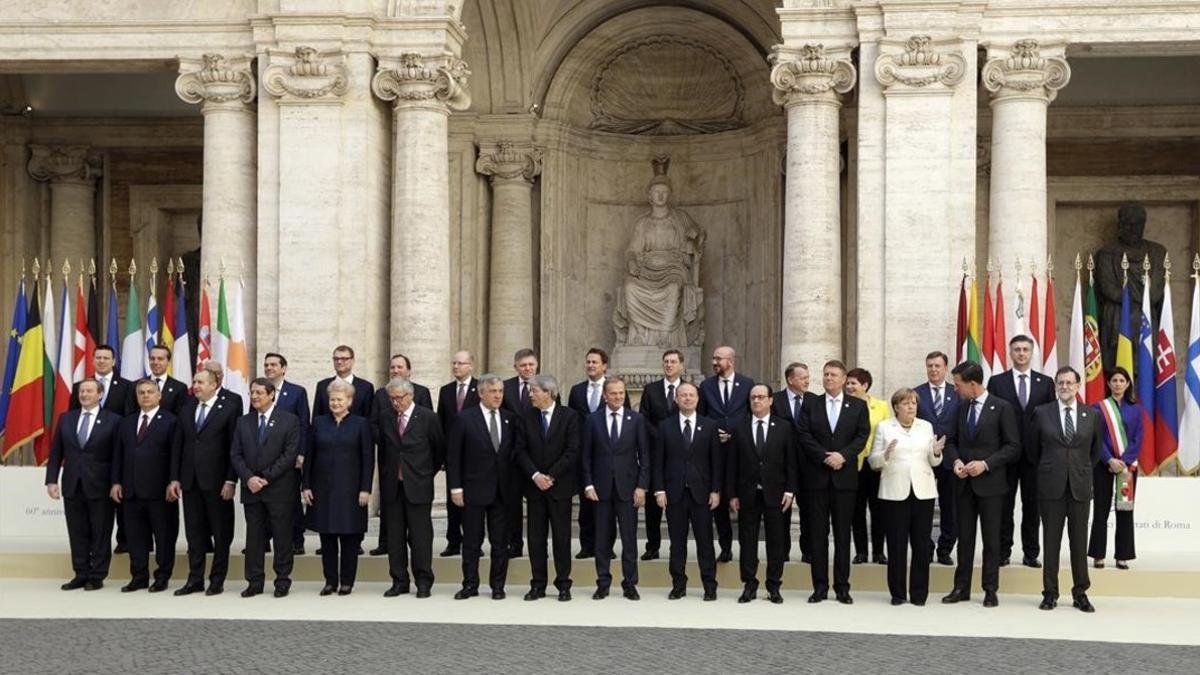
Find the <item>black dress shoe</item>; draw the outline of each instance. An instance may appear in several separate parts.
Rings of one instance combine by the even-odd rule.
[[[341,586],[336,593],[340,596],[346,596],[352,594],[352,586]]]
[[[919,599],[912,599],[911,602],[914,606],[925,606],[926,602],[927,601],[923,598]]]
[[[628,587],[623,589],[623,596],[627,599],[632,601],[636,601],[640,600],[640,595],[636,588],[637,587]]]
[[[493,590],[491,593],[491,598],[494,600],[502,600],[506,598],[506,592],[503,590]]]
[[[101,581],[93,580],[89,580],[84,584],[83,589],[86,591],[92,591],[99,590],[103,587],[103,583]]]
[[[212,596],[219,595],[223,593],[223,585],[210,585],[206,591],[205,589],[205,596]]]
[[[276,588],[273,593],[274,598],[282,598],[286,597],[289,593],[289,589],[285,588]]]
[[[569,589],[559,591],[558,598],[559,602],[566,602],[572,599],[571,593]]]
[[[757,589],[746,587],[736,601],[740,604],[746,604],[757,598]]]
[[[710,588],[704,590],[703,601],[707,602],[711,602],[717,600],[717,593],[716,588]]]
[[[674,588],[669,592],[668,599],[671,600],[676,600],[686,596],[686,588]]]
[[[998,598],[996,592],[992,591],[985,591],[985,595],[983,603],[983,607],[993,608],[998,606]]]
[[[594,550],[588,549],[584,549],[579,551],[580,552],[575,555],[575,559],[586,559],[595,557],[595,553]]]
[[[877,564],[882,564],[886,565],[888,561],[885,554],[876,554],[873,558],[873,562]]]
[[[133,592],[149,588],[149,583],[145,581],[132,581],[119,589],[123,593]]]
[[[474,589],[462,588],[454,595],[454,600],[462,600],[478,596],[479,594],[478,590]]]
[[[524,601],[534,601],[545,597],[545,591],[543,590],[532,589],[524,595]]]
[[[1001,567],[1005,567],[1010,565],[1010,557],[1005,556],[1000,559],[999,566]]]
[[[302,543],[301,545],[293,545],[293,556],[300,555],[304,555],[306,551],[305,547]]]
[[[204,591],[203,585],[199,585],[186,584],[173,592],[173,596],[185,596],[190,594]]]
[[[449,557],[456,556],[461,554],[461,546],[448,545],[446,548],[439,553],[439,557]]]
[[[384,597],[394,597],[405,594],[410,593],[410,587],[407,583],[394,582],[392,586],[384,593]]]
[[[118,543],[115,547],[113,553],[116,554],[121,554],[128,553],[128,547],[123,543]]]
[[[813,604],[819,603],[827,599],[827,592],[814,591],[808,598],[807,601],[808,603]]]
[[[866,554],[860,554],[855,555],[852,560],[852,564],[862,564],[867,562],[868,558]]]
[[[892,597],[889,603],[893,606],[899,606],[905,604],[905,598]]]
[[[523,546],[509,546],[508,549],[508,556],[510,559],[523,557]]]
[[[149,592],[154,593],[165,591],[168,587],[168,582],[165,580],[157,580],[151,584],[149,588]]]
[[[1051,610],[1055,609],[1057,602],[1053,595],[1047,593],[1043,595],[1043,599],[1039,606],[1039,610]]]
[[[1036,557],[1031,557],[1027,556],[1022,559],[1022,565],[1032,568],[1041,568],[1042,564],[1038,560]]]
[[[641,559],[643,561],[647,561],[654,560],[659,558],[659,551],[656,549],[648,549],[642,554]]]
[[[320,596],[327,596],[331,595],[337,591],[336,586],[332,584],[325,584],[319,593]]]
[[[263,593],[263,589],[256,587],[248,587],[240,593],[241,597],[246,598],[253,597],[259,595]]]
[[[1085,594],[1081,594],[1075,598],[1073,602],[1073,606],[1083,612],[1088,613],[1094,613],[1095,609]]]
[[[836,598],[838,602],[842,604],[849,605],[853,604],[853,599],[847,590],[846,592],[842,592],[836,593]]]
[[[609,588],[599,588],[593,593],[592,598],[594,600],[602,600],[608,597],[609,593]]]
[[[369,553],[372,556],[381,556],[387,554],[387,549],[385,545],[380,545],[375,548],[371,549]]]
[[[783,604],[783,598],[779,590],[772,590],[768,592],[768,597],[769,601],[773,604]]]
[[[61,590],[66,591],[82,588],[87,584],[86,579],[76,577],[61,585]]]
[[[950,593],[943,597],[941,601],[944,604],[954,604],[960,602],[969,601],[971,595],[967,591],[960,589],[953,589]]]
[[[1116,561],[1115,565],[1117,569],[1124,570],[1128,570],[1130,565],[1125,561]]]
[[[418,588],[415,596],[419,599],[423,599],[431,597],[431,590],[428,588]]]
[[[721,550],[721,551],[717,558],[717,563],[727,563],[732,561],[733,557],[730,549],[726,548]]]
[[[942,565],[953,566],[955,563],[954,559],[948,554],[938,554],[937,558],[937,562]]]

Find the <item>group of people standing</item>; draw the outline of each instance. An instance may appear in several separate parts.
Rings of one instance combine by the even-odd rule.
[[[615,539],[621,537],[621,595],[638,600],[638,509],[645,512],[645,561],[660,557],[662,519],[667,521],[672,600],[686,595],[688,542],[694,540],[704,600],[717,599],[716,564],[733,560],[731,514],[737,514],[742,603],[758,597],[759,533],[766,532],[766,597],[780,604],[784,564],[790,557],[791,511],[799,508],[801,561],[811,564],[812,604],[827,599],[831,584],[837,601],[850,605],[851,538],[858,549],[854,562],[885,563],[892,604],[925,604],[931,560],[950,565],[956,541],[959,560],[947,604],[970,599],[977,526],[982,532],[984,606],[997,605],[998,571],[1011,557],[1016,493],[1022,497],[1022,563],[1039,567],[1038,523],[1045,525],[1044,609],[1057,604],[1058,551],[1065,522],[1070,537],[1074,606],[1089,612],[1086,555],[1102,567],[1113,475],[1128,475],[1140,442],[1136,404],[1127,398],[1129,377],[1118,368],[1109,380],[1114,397],[1098,410],[1077,404],[1079,374],[1065,367],[1052,379],[1029,368],[1032,345],[1021,335],[1010,343],[1014,369],[992,377],[985,389],[982,368],[969,361],[950,369],[947,355],[935,351],[926,358],[927,383],[897,390],[887,403],[870,396],[871,373],[831,360],[820,370],[824,394],[809,393],[809,367],[789,363],[781,392],[735,371],[735,350],[722,346],[712,352],[712,375],[697,384],[685,380],[682,352],[663,352],[663,377],[646,385],[636,412],[621,378],[608,373],[608,353],[595,347],[585,355],[586,378],[570,389],[564,406],[557,379],[542,373],[532,348],[515,353],[513,377],[475,376],[471,352],[459,351],[450,363],[454,379],[440,388],[435,412],[431,390],[408,379],[411,365],[404,354],[393,355],[385,388],[353,375],[354,351],[344,344],[333,351],[334,375],[317,383],[311,414],[307,390],[286,379],[287,359],[269,352],[250,390],[251,412],[242,415],[242,399],[221,388],[223,373],[215,362],[199,369],[189,386],[166,376],[169,348],[151,349],[149,377],[130,384],[113,372],[114,352],[108,345],[96,348],[96,376],[76,384],[71,410],[58,421],[46,476],[48,494],[64,499],[74,576],[63,588],[99,589],[107,575],[115,508],[130,552],[131,581],[121,591],[165,591],[172,573],[181,499],[190,573],[175,595],[223,592],[233,534],[235,492],[240,492],[246,520],[246,598],[265,591],[265,552],[273,547],[274,595],[287,596],[294,554],[303,553],[304,529],[318,531],[325,581],[321,595],[352,593],[373,495],[382,521],[376,554],[387,554],[392,583],[384,595],[429,597],[432,586],[434,477],[446,471],[447,556],[462,555],[462,583],[455,599],[477,596],[484,537],[490,543],[488,585],[493,599],[504,599],[509,559],[523,555],[527,535],[532,579],[525,600],[538,600],[552,584],[560,601],[571,600],[572,512],[578,498],[580,550],[574,559],[595,558],[598,600],[610,595]],[[1117,566],[1133,558],[1131,511],[1117,511]],[[941,532],[936,545],[931,538],[934,500],[940,501]],[[1086,542],[1088,507],[1097,495],[1090,551]],[[830,583],[829,531],[835,552]],[[205,586],[206,557],[213,555]]]

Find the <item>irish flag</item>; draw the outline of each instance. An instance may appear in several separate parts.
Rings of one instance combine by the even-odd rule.
[[[146,356],[144,336],[142,331],[140,307],[135,280],[131,274],[121,354],[121,377],[126,380],[135,381],[144,377],[146,373]]]

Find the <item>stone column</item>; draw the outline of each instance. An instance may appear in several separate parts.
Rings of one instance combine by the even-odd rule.
[[[34,179],[49,182],[51,192],[50,213],[50,259],[56,261],[70,260],[74,267],[81,261],[88,261],[97,258],[96,246],[95,185],[101,172],[99,159],[85,146],[51,146],[33,145],[31,149],[32,155],[27,169]]]
[[[1047,107],[1070,78],[1070,68],[1062,56],[1063,46],[1052,47],[1044,56],[1037,40],[1025,39],[1011,45],[989,47],[987,61],[982,70],[982,82],[991,94],[990,106],[993,112],[989,221],[989,257],[1008,268],[1020,258],[1027,268],[1031,260],[1042,266],[1049,251],[1046,203],[1046,137]]]
[[[518,146],[511,142],[501,140],[490,153],[481,154],[476,163],[476,171],[490,177],[493,193],[492,206],[487,367],[494,372],[508,365],[515,350],[534,345],[533,309],[534,305],[532,195],[532,182],[541,172],[541,149],[530,146]]]
[[[176,92],[185,102],[201,104],[204,121],[202,216],[200,280],[211,279],[215,285],[223,262],[227,275],[234,279],[240,276],[245,285],[243,300],[247,345],[252,365],[256,341],[257,291],[256,206],[256,136],[254,102],[256,88],[250,65],[250,57],[241,56],[229,58],[216,54],[205,54],[200,59],[180,58],[180,74],[176,81]]]
[[[853,88],[857,75],[847,53],[826,54],[824,46],[809,44],[797,51],[778,46],[773,56],[774,65],[770,75],[775,103],[785,106],[787,118],[787,162],[785,196],[781,365],[798,358],[819,365],[830,358],[843,358],[842,227],[840,216],[839,156],[839,116],[841,96]]]
[[[391,344],[402,346],[414,364],[413,380],[433,383],[443,377],[451,352],[451,302],[448,170],[448,117],[451,110],[465,110],[471,102],[465,79],[470,75],[465,62],[451,55],[427,56],[407,52],[395,60],[382,61],[372,81],[372,90],[380,99],[392,102],[394,127],[391,240]]]

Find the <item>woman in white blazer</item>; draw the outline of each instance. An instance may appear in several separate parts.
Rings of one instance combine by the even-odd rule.
[[[933,468],[941,463],[945,437],[935,438],[931,423],[917,418],[918,396],[913,389],[901,388],[890,398],[895,417],[880,422],[875,431],[874,440],[868,462],[871,468],[881,472],[879,492],[886,530],[888,554],[887,576],[892,605],[904,604],[906,597],[915,605],[924,605],[928,594],[929,569],[932,557],[931,540],[933,505],[938,493]],[[906,591],[906,575],[907,551],[910,544],[913,555]]]

